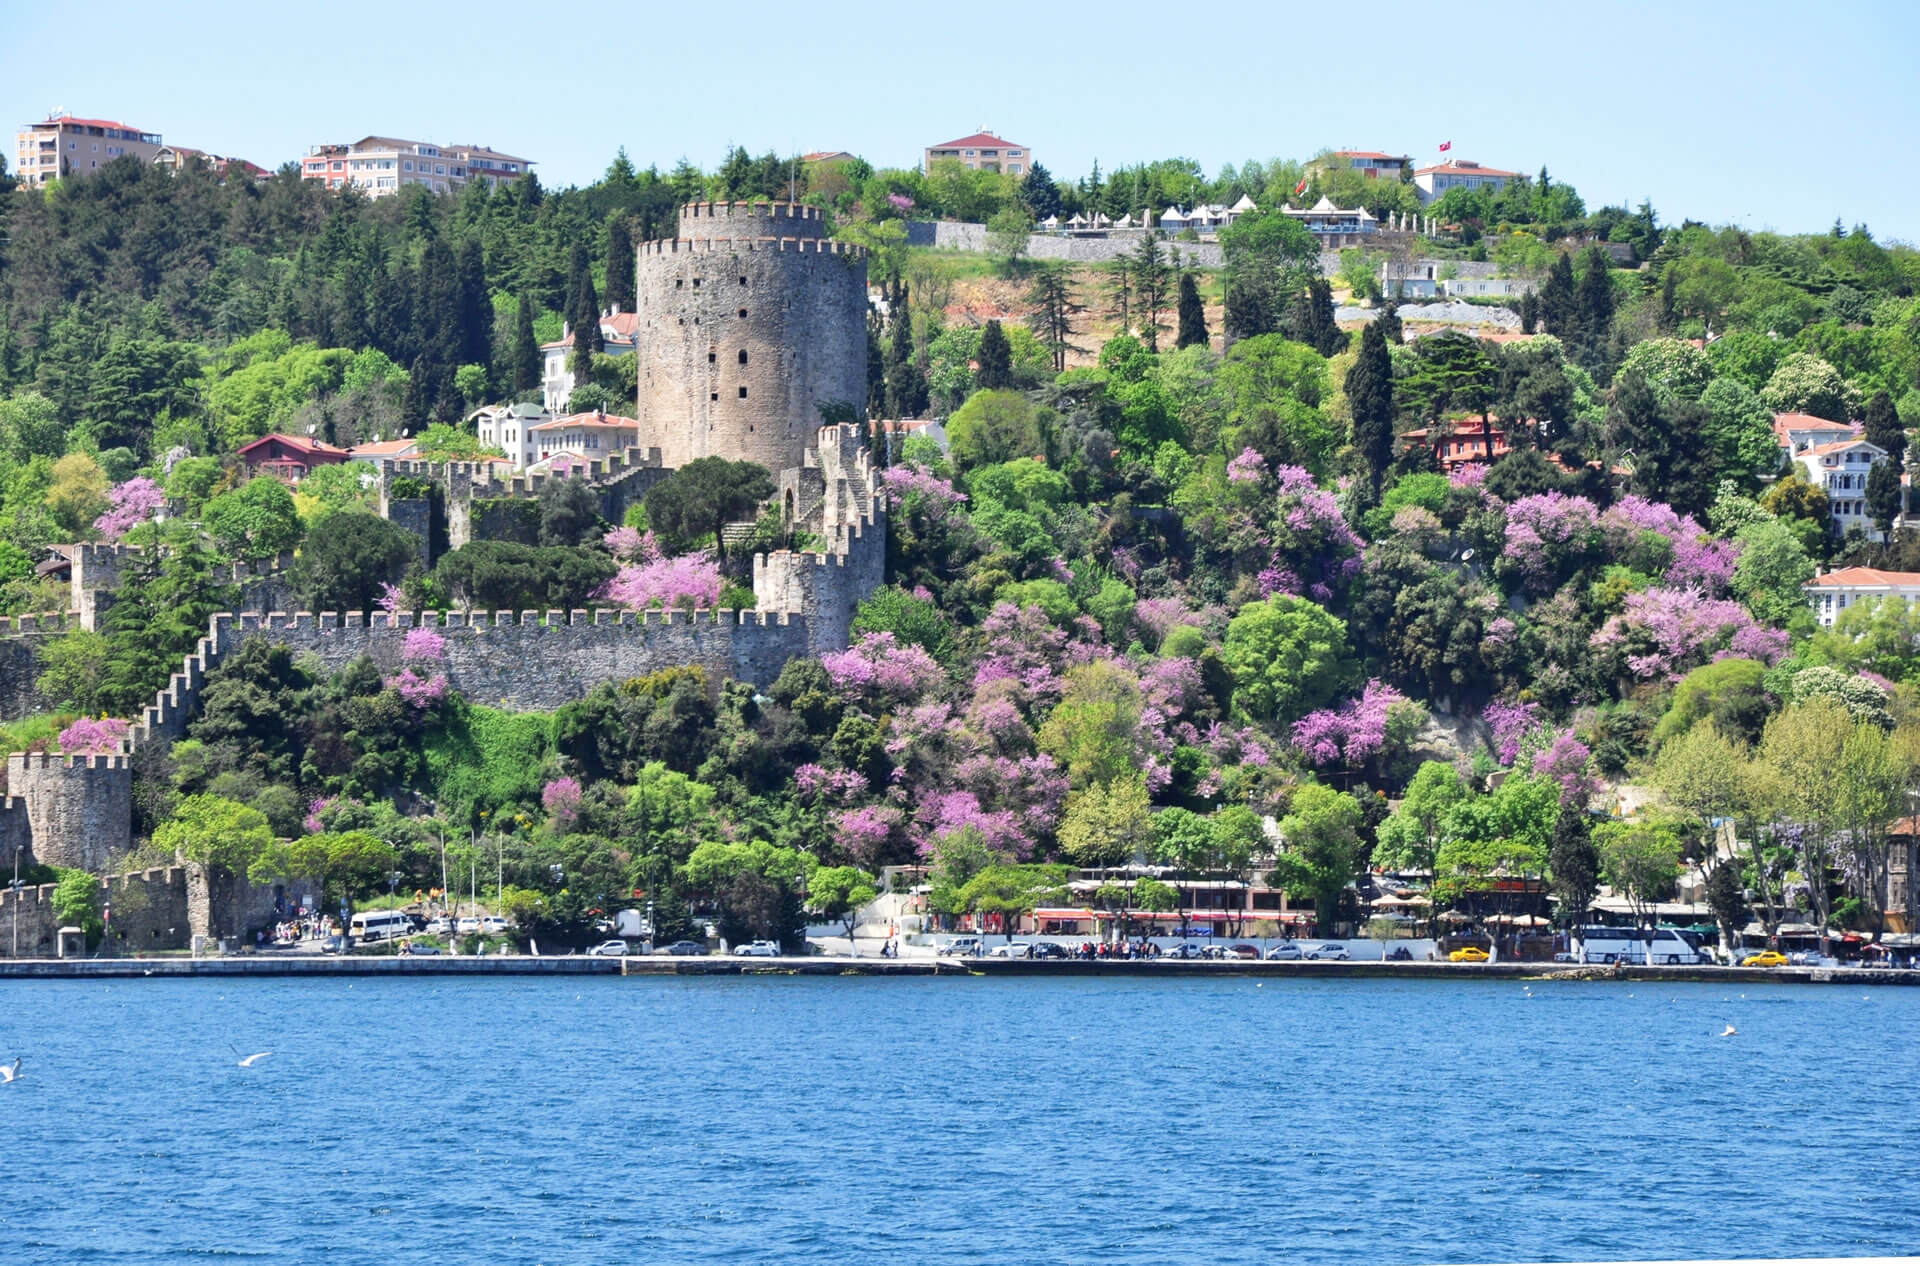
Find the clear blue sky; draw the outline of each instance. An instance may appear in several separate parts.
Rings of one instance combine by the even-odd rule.
[[[169,141],[278,166],[314,144],[376,133],[443,142],[477,142],[532,158],[548,186],[590,182],[623,143],[637,164],[668,167],[683,155],[710,170],[734,142],[754,152],[849,149],[884,167],[916,164],[923,147],[986,127],[1028,146],[1059,179],[1154,157],[1191,156],[1209,171],[1250,158],[1305,157],[1328,145],[1409,153],[1424,163],[1450,138],[1453,156],[1532,173],[1544,164],[1594,205],[1651,198],[1664,222],[1684,217],[1800,232],[1865,221],[1881,239],[1920,240],[1920,169],[1913,160],[1920,91],[1911,63],[1920,12],[1913,0],[1842,0],[1813,7],[1765,0],[1580,5],[1378,1],[1305,7],[1260,0],[1194,6],[980,2],[827,6],[732,4],[531,4],[500,0],[331,0],[317,5],[91,0],[83,41],[61,5],[12,5],[0,46],[0,97],[18,125],[57,106],[163,133]]]

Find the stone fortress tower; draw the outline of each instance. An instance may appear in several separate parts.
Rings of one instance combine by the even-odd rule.
[[[819,209],[785,202],[690,203],[681,209],[677,239],[645,242],[637,253],[638,411],[641,447],[658,447],[669,470],[706,455],[758,462],[774,474],[802,466],[823,422],[822,406],[843,402],[863,417],[866,391],[866,258],[864,248],[828,240]]]

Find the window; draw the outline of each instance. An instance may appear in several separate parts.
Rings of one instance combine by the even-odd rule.
[[[1006,151],[1007,158],[1017,158],[1023,156],[1023,151],[1016,149],[1010,149]]]
[[[748,278],[744,275],[739,278],[739,282],[741,286],[746,286],[748,283]]]
[[[738,398],[744,399],[747,398],[748,392],[747,387],[743,385],[738,388]]]
[[[708,360],[709,364],[715,364],[717,361],[717,354],[711,350],[708,355]]]
[[[716,402],[719,398],[718,391],[710,393],[710,402]]]
[[[695,277],[692,281],[692,288],[698,289],[701,283],[701,279]]]
[[[749,355],[748,350],[743,348],[738,353],[738,364],[745,365],[749,363]]]
[[[675,278],[675,287],[676,289],[684,287],[684,279]]]
[[[748,314],[747,309],[741,308],[737,310],[739,318],[745,319]]]

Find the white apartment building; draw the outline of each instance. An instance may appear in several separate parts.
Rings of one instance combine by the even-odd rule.
[[[563,325],[562,339],[541,346],[543,402],[547,412],[558,415],[565,411],[575,386],[575,377],[568,364],[572,350],[571,328]],[[637,314],[608,312],[602,316],[600,327],[606,355],[624,355],[634,352]]]
[[[1413,177],[1419,199],[1422,204],[1430,203],[1454,188],[1463,188],[1496,192],[1518,177],[1519,173],[1486,167],[1477,162],[1466,160],[1453,160],[1416,170]]]
[[[486,180],[492,188],[517,179],[533,167],[533,161],[475,145],[443,145],[370,135],[350,144],[329,144],[312,147],[301,163],[301,178],[324,183],[328,188],[357,187],[370,197],[390,196],[408,185],[420,185],[438,194],[457,191],[473,180]]]
[[[25,187],[38,188],[68,172],[76,176],[90,173],[119,157],[132,154],[144,163],[152,162],[163,148],[162,137],[119,122],[101,119],[79,118],[60,112],[38,122],[24,124],[17,133],[14,172]]]
[[[516,471],[523,470],[541,458],[532,429],[553,419],[549,411],[538,405],[516,403],[483,407],[470,416],[476,427],[477,438],[482,445],[499,449],[506,454]]]
[[[1809,482],[1827,493],[1830,505],[1830,529],[1836,536],[1843,536],[1851,529],[1860,528],[1869,540],[1880,541],[1884,536],[1874,527],[1866,499],[1867,480],[1873,467],[1888,458],[1885,451],[1861,438],[1812,445],[1794,452],[1794,461]]]
[[[1920,602],[1920,572],[1896,572],[1863,567],[1847,567],[1818,576],[1803,587],[1815,612],[1818,623],[1824,627],[1833,625],[1841,612],[1858,601],[1891,597]]]
[[[639,423],[635,418],[610,415],[600,411],[572,415],[533,425],[528,430],[535,438],[539,461],[547,461],[557,456],[572,455],[588,460],[600,460],[638,445]]]

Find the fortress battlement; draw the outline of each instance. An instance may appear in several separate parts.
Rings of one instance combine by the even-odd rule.
[[[743,200],[739,201],[699,201],[683,204],[679,209],[679,217],[682,223],[692,220],[782,220],[824,224],[821,209],[809,205],[785,201]]]
[[[129,757],[124,754],[98,755],[64,754],[40,751],[42,752],[14,753],[9,756],[9,787],[13,788],[12,776],[19,771],[34,771],[60,769],[72,770],[76,769],[125,770],[130,768]]]
[[[61,633],[80,627],[80,613],[75,611],[26,614],[10,617],[0,616],[0,637]]]
[[[754,238],[683,238],[656,240],[640,244],[638,249],[642,254],[654,256],[670,256],[682,253],[702,253],[735,254],[751,252],[795,252],[842,256],[864,260],[869,252],[865,246],[823,238],[758,237]]]

